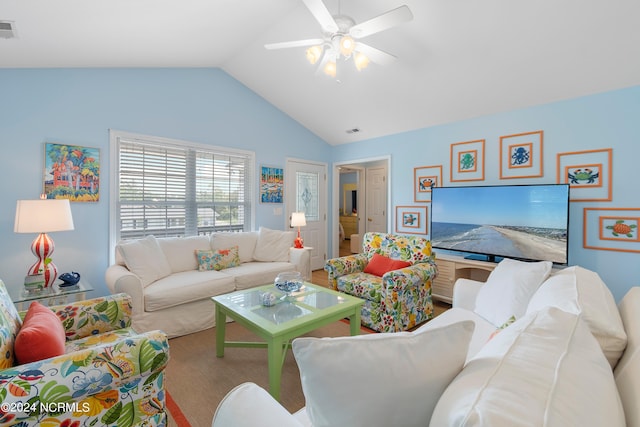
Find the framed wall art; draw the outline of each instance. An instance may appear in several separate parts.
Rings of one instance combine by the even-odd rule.
[[[100,148],[95,148],[54,143],[45,143],[44,152],[44,160],[43,193],[50,199],[68,199],[73,202],[98,202],[100,185]]]
[[[284,177],[283,168],[270,166],[260,166],[260,203],[283,203],[283,191]]]
[[[485,179],[484,173],[485,145],[485,139],[472,141],[455,143],[450,145],[450,182],[481,181]]]
[[[432,187],[437,187],[442,186],[442,165],[437,165],[435,166],[422,166],[414,168],[414,202],[431,202],[431,191]]]
[[[570,201],[612,201],[612,148],[605,149],[589,150],[576,152],[558,153],[556,171],[558,183],[570,183]]]
[[[584,208],[583,213],[583,247],[589,249],[594,249],[615,251],[640,253],[640,237],[639,233],[640,221],[640,208]]]
[[[500,179],[543,177],[543,130],[539,131],[522,133],[503,136],[500,137]]]
[[[427,234],[428,230],[427,227],[427,213],[428,211],[427,206],[396,206],[396,233],[405,234]]]

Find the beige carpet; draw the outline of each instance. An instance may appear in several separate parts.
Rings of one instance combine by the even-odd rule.
[[[226,348],[224,358],[216,358],[215,353],[215,328],[170,340],[170,359],[167,369],[167,389],[193,427],[209,427],[216,408],[224,396],[235,386],[250,381],[268,389],[268,374],[266,349]],[[291,412],[297,411],[305,405],[300,382],[299,372],[291,351],[287,355],[283,369],[281,393],[281,404]],[[309,336],[323,337],[344,336],[349,335],[349,324],[344,322],[336,322],[310,333]],[[227,340],[259,341],[259,338],[236,323],[227,323]]]

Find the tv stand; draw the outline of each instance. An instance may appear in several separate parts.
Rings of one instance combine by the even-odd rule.
[[[453,295],[453,287],[457,279],[462,278],[467,278],[484,282],[497,265],[495,262],[490,262],[486,261],[486,257],[482,260],[469,259],[459,256],[440,254],[436,254],[436,263],[438,270],[438,274],[432,283],[432,297],[446,302],[451,303]]]

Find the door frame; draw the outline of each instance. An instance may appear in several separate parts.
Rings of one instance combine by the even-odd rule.
[[[391,196],[391,155],[389,155],[336,162],[333,163],[333,168],[331,189],[331,204],[332,208],[329,215],[330,229],[331,253],[330,258],[335,258],[339,256],[339,228],[340,204],[339,200],[340,192],[340,167],[348,167],[356,169],[361,169],[361,175],[359,178],[359,185],[362,185],[364,178],[363,173],[368,166],[372,163],[386,162],[387,170],[387,229],[389,233],[392,225]],[[364,197],[358,195],[358,202],[359,208],[365,205]],[[361,226],[358,232],[362,233]],[[365,198],[366,196],[366,188],[365,190]]]

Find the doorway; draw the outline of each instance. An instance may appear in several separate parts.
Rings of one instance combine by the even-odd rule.
[[[369,231],[387,232],[390,228],[390,206],[390,183],[388,178],[390,174],[390,156],[356,160],[335,163],[333,168],[332,201],[333,208],[330,216],[332,249],[331,257],[339,257],[339,249],[342,238],[351,238],[348,232],[355,229],[360,236]],[[340,233],[344,228],[344,234]]]

